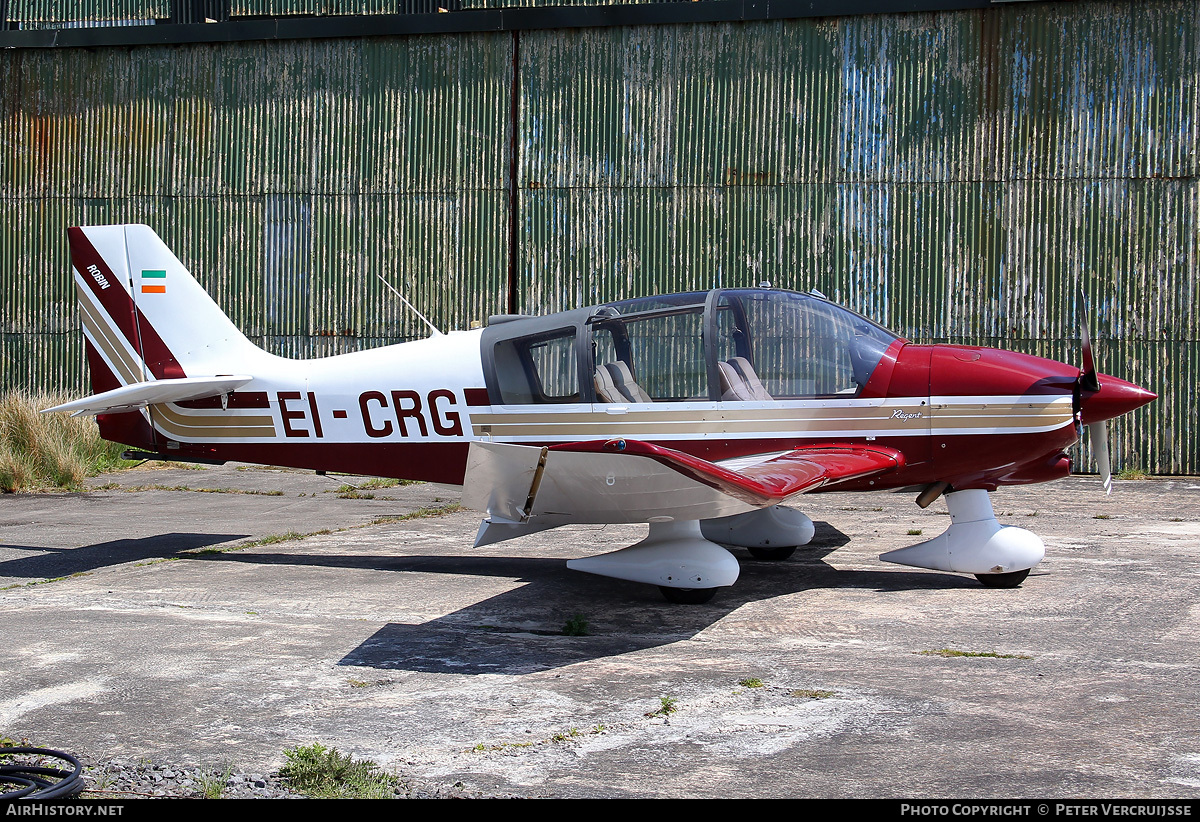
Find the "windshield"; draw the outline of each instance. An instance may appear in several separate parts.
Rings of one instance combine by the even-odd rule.
[[[724,363],[755,393],[755,378],[770,399],[821,396],[858,396],[889,346],[899,338],[852,311],[815,296],[792,292],[762,289],[721,291],[717,312],[717,357],[721,373],[725,375]],[[723,385],[722,399],[737,399],[740,385],[731,377],[729,386]]]

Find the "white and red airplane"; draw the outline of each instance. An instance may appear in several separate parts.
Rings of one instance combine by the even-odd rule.
[[[813,536],[812,520],[783,504],[803,493],[913,488],[922,508],[944,493],[952,523],[939,537],[880,556],[885,561],[976,576],[989,587],[1015,587],[1044,556],[1043,542],[1028,530],[998,524],[988,494],[1001,486],[1049,481],[1069,474],[1068,448],[1079,439],[1083,425],[1091,425],[1107,486],[1109,479],[1103,421],[1149,403],[1155,395],[1121,379],[1096,373],[1085,330],[1084,369],[1032,356],[981,347],[913,344],[823,297],[764,287],[727,289],[629,300],[542,316],[492,316],[486,328],[313,360],[284,359],[259,349],[241,333],[148,226],[125,225],[69,228],[74,273],[94,395],[47,410],[95,414],[103,437],[170,459],[248,462],[464,485],[464,503],[485,512],[476,546],[572,523],[649,523],[648,538],[622,550],[567,563],[578,570],[659,586],[671,602],[703,602],[738,578],[739,563],[724,546],[744,547],[759,559],[784,559]]]

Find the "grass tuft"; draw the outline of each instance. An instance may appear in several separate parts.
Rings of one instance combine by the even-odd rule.
[[[660,699],[660,707],[652,711],[646,712],[644,716],[651,717],[661,716],[666,717],[678,711],[677,698],[670,696],[662,696]]]
[[[42,414],[41,410],[68,401],[65,395],[15,391],[0,397],[0,491],[7,493],[58,488],[77,490],[86,477],[136,464],[119,458],[125,446],[102,440],[94,418],[88,416],[72,417],[64,413]]]
[[[562,633],[567,636],[588,636],[588,622],[583,614],[577,613],[567,620],[563,628]]]
[[[376,764],[368,760],[354,760],[351,756],[339,753],[336,748],[327,748],[319,743],[296,747],[284,751],[287,762],[279,773],[280,777],[287,780],[292,787],[311,798],[341,798],[374,799],[392,798],[395,794],[394,779],[381,771]]]
[[[835,691],[820,689],[796,689],[791,692],[791,696],[796,698],[825,699],[835,695]]]
[[[929,650],[917,652],[920,655],[938,656],[948,658],[962,657],[971,658],[1021,659],[1030,659],[1033,658],[1025,655],[1007,654],[1001,654],[993,652],[974,652],[955,650],[947,648],[935,650]]]

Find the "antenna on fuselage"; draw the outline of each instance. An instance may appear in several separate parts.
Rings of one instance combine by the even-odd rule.
[[[398,298],[430,328],[433,336],[443,336],[443,333],[427,318],[418,310],[395,288],[381,275],[375,272],[375,276]]]

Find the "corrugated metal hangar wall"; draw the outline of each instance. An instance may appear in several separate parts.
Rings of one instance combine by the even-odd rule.
[[[422,326],[374,277],[381,273],[442,328],[462,326],[510,308],[536,313],[648,293],[759,283],[822,292],[916,341],[952,341],[1008,347],[1073,362],[1080,359],[1074,294],[1085,289],[1102,369],[1152,388],[1162,399],[1111,427],[1115,464],[1164,472],[1200,473],[1197,437],[1200,82],[1200,3],[1078,1],[907,13],[396,35],[41,48],[0,47],[0,387],[85,388],[82,346],[70,283],[65,228],[78,223],[146,222],[155,228],[250,337],[276,353],[309,357],[423,336]],[[395,3],[236,1],[222,15],[387,11]],[[8,19],[30,30],[60,26],[37,0],[8,0]],[[169,13],[167,0],[126,0],[111,18],[148,21]],[[462,9],[513,5],[484,0]]]

